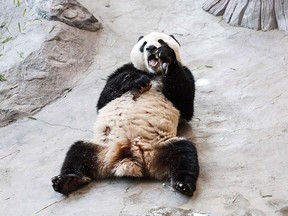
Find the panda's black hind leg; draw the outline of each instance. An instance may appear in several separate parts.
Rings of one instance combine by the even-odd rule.
[[[169,176],[171,180],[172,187],[183,194],[188,196],[192,196],[194,191],[196,190],[196,184],[199,174],[199,166],[198,162],[197,151],[194,145],[191,141],[184,139],[176,139],[178,140],[169,141],[167,145],[162,146],[162,147],[158,152],[158,163],[163,165],[167,167],[168,169]]]
[[[100,150],[100,147],[94,144],[82,141],[78,141],[71,146],[66,155],[66,157],[62,166],[60,174],[52,178],[52,186],[54,190],[65,195],[67,195],[72,192],[84,186],[90,182],[97,177],[98,173],[98,154]]]

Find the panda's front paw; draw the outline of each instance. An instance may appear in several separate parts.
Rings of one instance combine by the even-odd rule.
[[[157,53],[156,54],[159,59],[160,59],[161,67],[163,71],[163,72],[168,73],[171,66],[176,63],[176,55],[173,49],[168,46],[168,45],[165,44],[163,45],[157,49]]]
[[[150,78],[145,75],[140,76],[138,79],[136,79],[133,84],[133,89],[134,89],[138,90],[141,94],[149,90],[152,86],[152,84]]]

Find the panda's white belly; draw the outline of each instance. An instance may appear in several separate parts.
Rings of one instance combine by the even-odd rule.
[[[132,92],[128,92],[112,101],[100,110],[95,125],[95,136],[94,138],[97,143],[101,145],[113,145],[115,142],[125,140],[136,141],[152,145],[160,143],[168,139],[176,136],[177,128],[179,117],[179,111],[173,106],[171,102],[166,99],[162,93],[157,91],[155,80],[150,90],[140,95],[136,96]]]

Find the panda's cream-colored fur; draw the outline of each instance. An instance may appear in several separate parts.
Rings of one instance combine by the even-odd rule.
[[[103,147],[99,155],[99,161],[104,161],[101,165],[100,174],[102,177],[111,175],[118,176],[128,176],[141,177],[145,175],[161,179],[169,174],[167,169],[154,170],[156,167],[152,165],[155,154],[157,148],[168,143],[173,140],[182,138],[176,138],[177,128],[179,117],[179,111],[173,106],[171,102],[167,100],[161,91],[161,85],[159,81],[152,81],[152,88],[140,95],[132,92],[128,92],[109,103],[99,111],[94,128],[95,132],[94,143]],[[124,157],[128,154],[131,154],[131,157]]]

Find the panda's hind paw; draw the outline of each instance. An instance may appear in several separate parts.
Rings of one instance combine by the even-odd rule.
[[[83,176],[81,177],[75,174],[63,174],[54,177],[50,180],[52,181],[52,186],[55,191],[61,193],[65,195],[67,195],[73,191],[91,182],[91,179],[87,177]]]
[[[172,186],[173,186],[173,188],[185,195],[192,197],[193,195],[194,190],[191,188],[189,184],[178,182],[180,181],[175,181],[177,182],[174,182]]]

